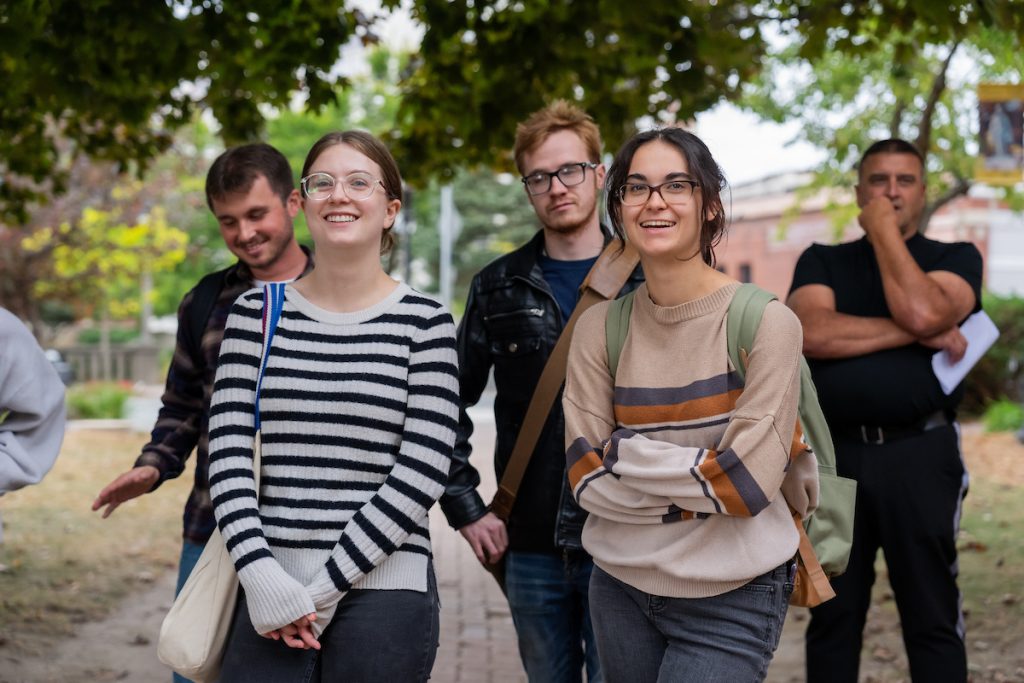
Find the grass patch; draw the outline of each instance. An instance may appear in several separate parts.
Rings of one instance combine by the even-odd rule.
[[[0,641],[5,649],[41,652],[57,639],[73,631],[74,624],[104,617],[122,598],[161,573],[176,566],[181,544],[181,513],[190,488],[191,471],[159,488],[158,492],[124,504],[106,521],[89,508],[97,492],[118,474],[130,467],[148,437],[121,431],[69,431],[54,468],[42,483],[0,497],[5,540],[0,548]]]
[[[115,382],[89,382],[82,384],[75,384],[66,391],[66,398],[69,419],[118,419],[122,417],[124,405],[131,393],[131,384]]]
[[[986,409],[982,418],[987,432],[1010,431],[1017,431],[1024,423],[1024,408],[1016,402],[1005,399],[1001,399],[990,404]]]

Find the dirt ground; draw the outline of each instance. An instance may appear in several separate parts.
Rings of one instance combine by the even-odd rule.
[[[129,681],[134,683],[169,682],[170,674],[156,659],[155,650],[160,623],[170,605],[174,579],[173,572],[166,572],[122,602],[121,606],[104,620],[79,625],[74,636],[61,641],[58,646],[14,651],[0,643],[0,683],[42,683],[76,681]],[[967,621],[971,683],[1024,682],[1024,625],[1018,620],[983,622],[970,613]],[[898,620],[887,585],[880,580],[866,630],[865,651],[862,659],[861,680],[865,683],[909,681],[900,637]],[[995,481],[1024,495],[1024,448],[1009,434],[984,435],[975,425],[968,425],[964,434],[964,449],[972,478]],[[802,636],[807,617],[806,609],[792,609],[768,679],[771,683],[789,683],[803,680]],[[1024,597],[1024,587],[1017,587],[1017,595],[1009,594],[1001,599],[1013,602]]]

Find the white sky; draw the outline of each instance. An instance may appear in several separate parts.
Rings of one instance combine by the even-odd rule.
[[[799,126],[796,122],[784,125],[761,122],[755,115],[744,112],[727,103],[721,103],[713,109],[698,115],[696,132],[707,145],[723,170],[730,186],[776,174],[784,171],[807,170],[817,165],[824,157],[823,151],[805,142],[786,145],[796,137]]]

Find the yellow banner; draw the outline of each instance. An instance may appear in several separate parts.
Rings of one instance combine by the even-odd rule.
[[[975,181],[993,185],[1013,185],[1024,181],[1024,85],[998,84],[979,84],[978,89],[979,113],[979,157],[976,164]]]

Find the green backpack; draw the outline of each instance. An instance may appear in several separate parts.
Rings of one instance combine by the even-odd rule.
[[[819,475],[819,496],[817,509],[803,524],[818,561],[827,576],[835,576],[844,573],[848,562],[852,543],[856,488],[856,480],[837,476],[834,449],[829,429],[821,410],[809,368],[802,356],[800,360],[801,389],[798,412],[803,433],[817,459]],[[729,357],[741,380],[745,380],[745,355],[751,349],[765,308],[769,302],[776,299],[774,295],[751,284],[742,284],[729,305],[727,321],[727,340]],[[627,337],[634,293],[632,292],[611,302],[606,320],[606,334],[610,374],[614,378],[623,346]]]

